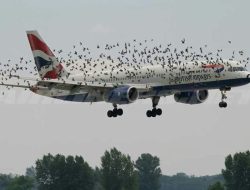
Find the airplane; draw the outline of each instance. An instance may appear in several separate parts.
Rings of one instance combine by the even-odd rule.
[[[113,105],[113,109],[107,112],[107,117],[115,117],[123,115],[123,109],[117,107],[123,105],[134,103],[139,99],[151,99],[152,103],[152,109],[146,112],[146,117],[154,117],[162,115],[162,109],[157,107],[161,97],[173,95],[176,102],[193,105],[202,103],[207,100],[210,90],[216,89],[221,91],[221,100],[219,103],[219,108],[226,108],[227,104],[226,100],[227,96],[226,94],[231,88],[248,84],[250,81],[250,73],[240,62],[231,60],[203,61],[195,61],[182,64],[178,64],[170,62],[164,65],[157,64],[148,66],[149,65],[142,66],[137,69],[136,73],[133,67],[126,70],[129,72],[116,72],[116,70],[107,70],[103,72],[98,71],[90,73],[87,76],[82,73],[69,73],[60,62],[42,38],[37,31],[27,31],[27,35],[34,58],[35,62],[40,78],[34,85],[15,85],[7,84],[2,82],[1,85],[16,87],[27,88],[36,94],[66,101],[83,102],[99,102],[104,101]]]

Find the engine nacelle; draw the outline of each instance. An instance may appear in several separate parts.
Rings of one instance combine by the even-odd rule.
[[[208,90],[199,90],[195,91],[185,92],[176,93],[174,96],[175,101],[180,103],[189,104],[199,104],[205,102],[205,101],[208,97]]]
[[[111,90],[106,93],[105,92],[104,99],[107,102],[118,104],[127,104],[132,103],[138,99],[139,95],[139,94],[138,90],[134,87],[125,86],[123,87],[119,87]]]

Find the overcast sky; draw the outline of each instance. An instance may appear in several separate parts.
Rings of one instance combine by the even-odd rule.
[[[106,113],[113,106],[105,103],[90,104],[86,103],[65,103],[61,101],[44,98],[27,91],[17,90],[7,91],[0,87],[0,91],[5,91],[5,95],[0,97],[0,173],[14,173],[23,174],[26,168],[34,164],[36,159],[40,158],[46,153],[72,155],[82,155],[89,164],[94,167],[100,165],[100,158],[105,150],[116,147],[123,152],[131,155],[134,160],[142,153],[147,152],[160,157],[163,173],[169,175],[181,172],[197,175],[218,174],[224,166],[224,158],[229,154],[248,150],[250,146],[249,110],[250,104],[250,85],[234,89],[229,94],[229,108],[221,110],[217,107],[221,97],[219,91],[211,91],[209,100],[204,104],[192,106],[175,103],[172,97],[162,98],[159,105],[163,110],[163,115],[154,119],[146,118],[145,111],[152,108],[150,100],[143,100],[127,106],[121,106],[124,110],[124,116],[114,119],[107,118]],[[32,56],[25,32],[26,30],[37,29],[52,48],[68,50],[77,42],[82,41],[86,46],[93,47],[100,43],[122,42],[134,39],[149,39],[154,38],[157,42],[178,44],[183,37],[196,48],[206,44],[215,51],[220,48],[225,48],[228,53],[234,50],[244,50],[246,55],[250,56],[250,23],[249,0],[120,0],[63,0],[59,1],[39,0],[0,0],[0,62],[4,63],[9,59],[17,63],[22,56],[32,60]],[[229,47],[228,40],[233,41]]]

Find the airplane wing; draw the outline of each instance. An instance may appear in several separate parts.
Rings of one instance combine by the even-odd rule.
[[[15,88],[31,88],[34,84],[32,84],[32,82],[34,83],[36,80],[37,82],[37,80],[33,78],[34,79],[30,78],[22,78],[18,76],[14,75],[10,75],[9,77],[8,75],[9,80],[4,80],[0,81],[0,86],[10,87]],[[11,79],[15,78],[14,79],[14,80]]]
[[[84,82],[68,80],[49,79],[47,80],[41,80],[37,82],[37,85],[40,86],[52,88],[59,88],[65,89],[78,88],[91,89],[95,88],[96,89],[105,89],[103,88],[110,89],[115,88],[121,86],[132,86],[136,88],[140,91],[140,90],[144,91],[148,91],[151,87],[150,85],[146,84],[130,84],[114,83],[96,82]]]
[[[32,86],[28,84],[27,85],[23,84],[18,84],[20,83],[14,84],[2,82],[0,82],[0,86],[12,87],[15,88],[13,87],[20,88],[29,88]]]
[[[66,89],[79,89],[79,88],[88,90],[91,89],[110,89],[115,88],[121,86],[132,86],[136,88],[140,91],[149,91],[151,87],[149,84],[131,84],[115,83],[95,82],[85,82],[69,80],[57,79],[43,79],[43,80],[36,78],[24,77],[12,75],[11,78],[15,78],[17,79],[14,83],[6,82],[0,82],[0,86],[4,86],[20,88],[30,88],[34,86],[41,86],[43,87],[53,89],[51,88]]]

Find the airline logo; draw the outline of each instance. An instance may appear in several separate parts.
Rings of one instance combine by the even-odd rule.
[[[59,75],[63,67],[62,66],[57,60],[54,54],[53,53],[46,44],[41,38],[37,32],[33,31],[29,32],[27,32],[28,39],[32,50],[36,66],[41,77],[42,79],[47,78],[54,79],[58,78]]]
[[[224,69],[224,65],[218,64],[210,64],[208,65],[203,65],[202,67],[207,69],[211,69],[210,68],[214,70],[214,72],[217,72],[215,73],[220,74],[223,70],[224,72],[225,67]]]

